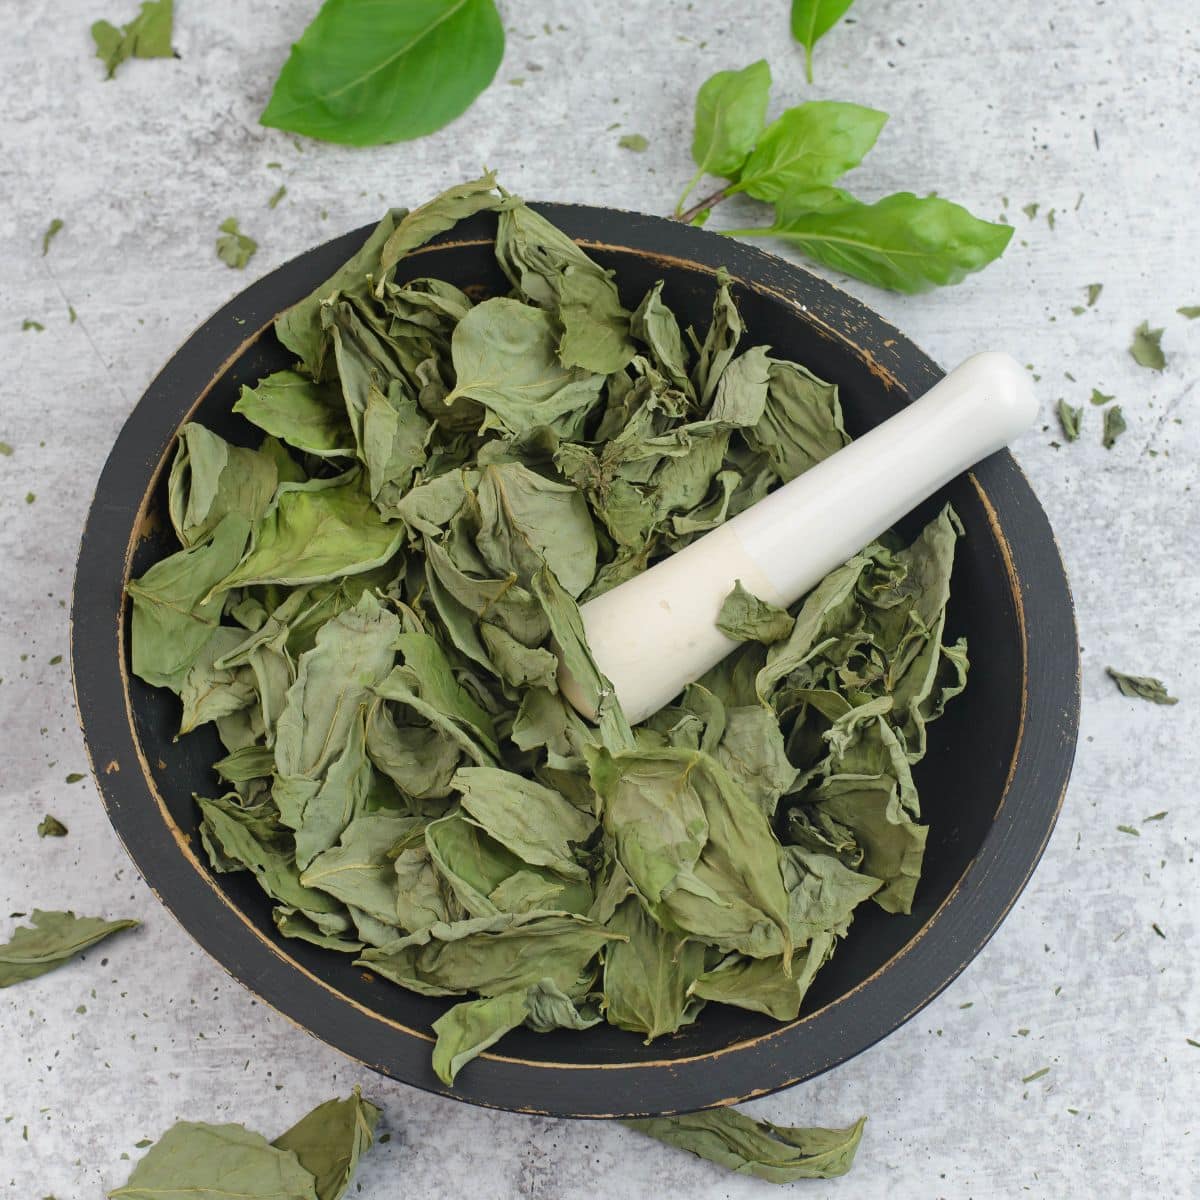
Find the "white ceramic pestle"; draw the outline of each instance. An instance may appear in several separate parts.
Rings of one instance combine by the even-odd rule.
[[[960,472],[1009,443],[1035,420],[1038,407],[1027,372],[1009,355],[989,351],[969,358],[918,399],[846,447],[669,558],[580,607],[587,637],[597,665],[612,685],[631,724],[657,711],[736,647],[715,625],[721,605],[738,580],[756,597],[786,607]],[[560,665],[559,682],[566,699],[587,718],[596,716],[572,676]]]

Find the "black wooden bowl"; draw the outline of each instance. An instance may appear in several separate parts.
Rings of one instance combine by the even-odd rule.
[[[999,452],[947,486],[910,519],[914,529],[950,499],[967,529],[955,566],[948,635],[969,637],[972,665],[969,688],[930,730],[928,754],[914,771],[931,836],[913,913],[906,918],[864,906],[836,956],[819,974],[798,1020],[787,1024],[717,1004],[679,1034],[645,1047],[637,1036],[603,1025],[583,1033],[517,1031],[466,1069],[452,1091],[430,1069],[431,1026],[448,1002],[416,995],[366,973],[344,956],[277,935],[267,899],[248,873],[215,876],[202,856],[192,795],[217,786],[209,765],[221,755],[215,736],[201,731],[174,743],[178,701],[130,676],[125,581],[174,549],[166,519],[166,477],[176,429],[195,418],[232,440],[246,442],[253,431],[230,411],[240,386],[291,362],[271,331],[273,317],[306,294],[360,247],[367,227],[306,252],[248,288],[198,330],[166,366],[131,414],[103,471],[82,539],[73,600],[72,656],[76,694],[94,772],[110,818],[142,875],[184,926],[235,978],[306,1029],[372,1068],[416,1086],[485,1105],[538,1113],[593,1117],[670,1113],[729,1103],[803,1081],[853,1056],[900,1025],[947,986],[983,946],[1019,895],[1044,849],[1061,803],[1077,736],[1079,695],[1076,635],[1067,581],[1047,519],[1013,458]],[[545,205],[540,210],[612,269],[630,306],[660,277],[681,321],[705,328],[718,266],[729,269],[750,336],[839,384],[850,432],[863,432],[936,383],[943,373],[919,349],[862,304],[823,281],[759,250],[664,219],[589,207]],[[508,290],[493,256],[494,216],[478,216],[402,262],[408,276],[440,276],[476,294]]]

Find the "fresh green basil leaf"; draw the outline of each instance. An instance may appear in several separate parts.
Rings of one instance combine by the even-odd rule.
[[[739,579],[723,603],[716,622],[719,629],[734,641],[756,641],[769,645],[787,638],[795,623],[794,618],[784,609],[760,599],[746,589]]]
[[[431,133],[459,116],[490,83],[504,53],[504,32],[493,0],[413,0],[401,5],[364,5],[353,0],[327,0],[291,51],[260,120],[263,124],[327,141],[361,146],[413,139]]]
[[[853,0],[792,0],[791,15],[791,27],[793,38],[805,48],[805,72],[808,84],[813,82],[812,60],[814,45],[832,29],[851,7]]]
[[[746,162],[732,190],[745,192],[758,199],[777,202],[793,191],[798,192],[831,184],[847,171],[858,165],[874,144],[887,119],[887,114],[863,106],[833,101],[811,101],[786,111],[764,131]]]
[[[742,69],[716,72],[700,86],[696,99],[692,155],[698,170],[677,204],[677,213],[682,211],[684,202],[700,178],[706,174],[735,179],[764,129],[771,77],[768,64],[763,58]]]
[[[936,196],[919,197],[903,191],[871,204],[854,201],[839,208],[790,214],[782,203],[771,234],[782,238],[823,264],[884,288],[911,293],[960,282],[969,274],[983,268],[1002,254],[1012,236],[1012,226],[987,222],[971,215],[965,208]]]

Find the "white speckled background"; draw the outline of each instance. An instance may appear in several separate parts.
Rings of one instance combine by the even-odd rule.
[[[947,994],[882,1044],[814,1083],[748,1106],[753,1113],[797,1124],[871,1118],[853,1176],[794,1188],[813,1197],[1193,1196],[1200,1153],[1200,1022],[1196,776],[1200,767],[1200,608],[1197,604],[1200,327],[1174,311],[1199,302],[1200,22],[1192,0],[979,4],[969,0],[864,0],[817,50],[817,86],[804,86],[801,54],[788,43],[784,4],[505,2],[509,47],[495,84],[462,120],[420,142],[362,151],[292,141],[255,123],[276,72],[316,2],[177,0],[176,61],[133,61],[106,84],[87,35],[93,18],[130,18],[134,0],[7,0],[0,54],[0,438],[16,449],[0,463],[0,918],[38,905],[141,917],[145,926],[49,977],[0,993],[0,1194],[78,1200],[124,1181],[139,1138],[155,1137],[178,1116],[247,1122],[272,1136],[313,1103],[358,1082],[384,1106],[388,1140],[360,1171],[361,1197],[752,1197],[771,1191],[611,1126],[532,1119],[469,1108],[373,1077],[263,1008],[207,958],[155,901],[122,852],[89,782],[63,783],[86,767],[68,682],[66,606],[78,537],[104,456],[134,402],[168,355],[217,305],[298,251],[492,164],[509,187],[531,196],[667,211],[691,169],[687,150],[694,89],[709,73],[768,55],[776,78],[776,109],[815,95],[854,100],[889,110],[893,120],[852,186],[865,195],[930,188],[1018,226],[1005,259],[959,288],[910,299],[849,285],[946,365],[985,346],[1010,350],[1037,372],[1050,428],[1029,433],[1015,448],[1052,519],[1072,576],[1084,649],[1083,726],[1077,766],[1059,827],[1029,889],[991,944]],[[1092,386],[1118,394],[1131,428],[1111,452],[1099,445],[1100,412],[1087,406],[1081,442],[1056,449],[1051,407],[1060,396],[1084,404]],[[1182,701],[1167,709],[1121,698],[1102,672],[1106,664],[1166,677]],[[213,254],[217,223],[232,213],[261,245],[245,274],[230,271]],[[1165,327],[1163,374],[1138,369],[1125,350],[1140,320]],[[71,827],[65,840],[38,840],[34,827],[50,811]],[[67,225],[43,259],[40,236],[54,215]],[[1095,308],[1071,315],[1091,281],[1105,284]],[[617,148],[626,131],[649,137],[643,155]],[[746,224],[732,203],[713,226]],[[282,180],[289,195],[273,212],[265,202]]]

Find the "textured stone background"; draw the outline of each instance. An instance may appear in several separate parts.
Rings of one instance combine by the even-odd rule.
[[[1049,428],[1029,433],[1015,449],[1051,516],[1071,572],[1084,648],[1084,715],[1078,763],[1058,831],[1026,894],[988,948],[944,996],[881,1045],[815,1082],[748,1107],[777,1121],[838,1123],[871,1114],[852,1179],[795,1189],[815,1197],[1185,1196],[1197,1185],[1200,1035],[1195,782],[1200,761],[1200,610],[1197,594],[1200,328],[1174,312],[1197,303],[1200,24],[1192,0],[981,5],[969,0],[865,1],[818,49],[816,88],[804,86],[800,54],[788,43],[784,4],[505,2],[508,50],[495,84],[462,120],[420,142],[360,152],[292,140],[255,124],[275,73],[316,3],[178,0],[177,61],[131,62],[109,83],[91,54],[88,24],[99,14],[128,20],[134,0],[9,0],[0,50],[0,195],[0,438],[16,448],[0,465],[0,905],[5,913],[39,905],[141,917],[145,927],[51,977],[0,994],[0,1192],[17,1197],[91,1198],[124,1180],[136,1140],[156,1136],[178,1116],[247,1121],[272,1135],[313,1103],[358,1082],[384,1106],[390,1139],[362,1167],[362,1197],[750,1197],[769,1191],[611,1126],[557,1122],[476,1110],[373,1077],[254,1002],[158,906],[117,843],[89,781],[65,786],[66,773],[86,770],[67,677],[67,601],[77,541],[97,475],[118,429],[152,375],[195,325],[247,283],[304,248],[493,164],[509,187],[531,196],[667,211],[686,177],[693,91],[709,73],[768,55],[777,80],[775,108],[817,95],[856,100],[894,114],[855,190],[935,189],[990,217],[1006,212],[1019,231],[1003,261],[961,287],[914,299],[848,284],[946,364],[986,346],[1010,350],[1038,372]],[[1088,408],[1081,442],[1059,449],[1050,409],[1060,395],[1084,404],[1093,384],[1120,397],[1132,428],[1111,452],[1100,447],[1098,410]],[[1103,674],[1104,664],[1165,676],[1182,699],[1174,709],[1123,700]],[[216,224],[233,213],[261,247],[243,275],[214,256]],[[1166,327],[1163,374],[1138,369],[1125,350],[1141,319]],[[38,841],[35,824],[49,810],[70,825],[68,839]],[[1079,317],[1070,313],[1090,281],[1105,283],[1100,303]],[[44,259],[39,236],[54,215],[67,225]],[[626,131],[650,138],[643,155],[617,148]],[[734,210],[713,219],[731,229],[753,214]],[[273,212],[265,202],[282,180],[289,195]]]

